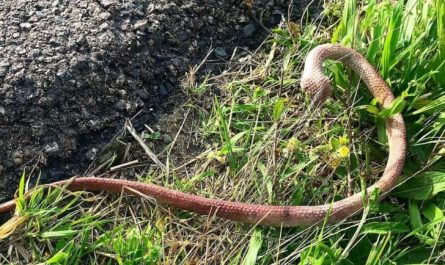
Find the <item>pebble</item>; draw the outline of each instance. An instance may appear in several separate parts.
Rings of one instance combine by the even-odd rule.
[[[131,70],[130,70],[129,74],[133,77],[136,78],[140,77],[141,73],[141,69],[136,68]]]
[[[55,168],[51,168],[48,172],[49,178],[53,180],[57,180],[66,179],[69,175],[67,174],[67,170]]]
[[[20,151],[17,150],[13,152],[13,160],[16,166],[17,164],[18,166],[22,164],[23,162],[23,153]]]
[[[106,8],[108,8],[112,5],[116,3],[112,0],[100,0],[101,5]]]
[[[247,38],[250,37],[252,37],[255,32],[257,31],[257,27],[255,23],[254,22],[247,24],[243,29],[243,36]]]
[[[44,150],[47,153],[55,153],[59,151],[59,146],[57,142],[52,142],[52,143],[45,145]]]
[[[167,96],[169,95],[167,94],[169,94],[165,85],[161,84],[159,87],[159,91],[158,89],[160,95],[164,97]]]
[[[127,105],[125,100],[121,99],[115,104],[115,106],[117,109],[122,111],[125,110],[126,106]]]
[[[29,23],[21,23],[20,26],[22,29],[30,29],[31,28],[31,24]]]
[[[101,30],[102,31],[106,30],[109,26],[110,25],[106,22],[105,22],[103,23],[99,26],[100,31]]]
[[[88,160],[93,161],[96,156],[96,155],[98,151],[98,149],[93,147],[94,148],[89,149],[86,153],[85,155]]]
[[[216,56],[223,58],[227,57],[228,55],[228,53],[227,53],[225,48],[223,47],[216,47],[214,50]]]
[[[138,30],[145,30],[147,26],[147,21],[145,20],[140,20],[138,21],[134,24],[133,29]]]
[[[136,92],[138,96],[139,97],[143,100],[148,100],[150,97],[150,93],[145,89],[141,89]]]
[[[0,77],[1,77],[5,76],[7,72],[7,68],[0,67]]]
[[[174,140],[169,136],[171,135],[166,134],[162,134],[162,140],[166,143],[170,143]]]
[[[120,96],[122,97],[126,95],[127,93],[127,91],[123,89],[121,89],[117,91]]]
[[[103,20],[107,20],[111,17],[111,13],[109,12],[104,12],[100,13],[99,17]]]

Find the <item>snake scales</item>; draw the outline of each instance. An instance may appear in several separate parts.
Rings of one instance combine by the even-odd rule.
[[[123,191],[128,194],[136,194],[141,193],[154,198],[159,202],[175,207],[200,214],[214,214],[220,217],[240,222],[270,226],[306,226],[316,224],[324,220],[328,216],[329,222],[333,223],[346,218],[363,208],[362,193],[358,193],[334,203],[314,206],[284,206],[247,204],[206,198],[177,191],[155,185],[126,180],[91,177],[78,177],[73,179],[53,183],[53,185],[66,185],[69,190],[105,191],[115,193],[119,193]],[[308,54],[301,80],[301,88],[311,95],[316,106],[320,106],[331,94],[331,87],[329,78],[323,74],[322,64],[327,59],[338,60],[354,71],[364,82],[370,90],[376,100],[384,107],[388,107],[394,99],[393,95],[388,86],[369,62],[359,53],[351,49],[337,45],[325,44],[316,47]],[[389,145],[389,157],[383,174],[379,180],[367,189],[368,194],[378,187],[383,198],[396,184],[403,167],[406,150],[405,129],[404,122],[400,113],[386,119],[386,129]],[[0,205],[0,213],[12,210],[15,206],[15,199]]]

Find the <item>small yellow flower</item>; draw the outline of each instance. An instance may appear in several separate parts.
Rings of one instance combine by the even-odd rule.
[[[289,138],[286,149],[290,152],[291,152],[291,153],[295,151],[299,145],[299,140],[295,138],[291,138],[290,140]]]
[[[337,150],[337,152],[340,158],[345,158],[349,156],[350,150],[347,146],[340,146]]]
[[[212,160],[216,160],[220,162],[220,163],[224,163],[225,162],[225,158],[222,156],[221,156],[219,152],[216,152],[212,151],[208,153],[207,158],[207,159]]]
[[[349,142],[349,140],[347,136],[341,136],[339,139],[339,144],[342,145],[347,145]]]
[[[333,157],[333,158],[329,160],[329,164],[331,168],[335,169],[336,168],[340,165],[341,161],[342,160],[338,157],[337,156]]]

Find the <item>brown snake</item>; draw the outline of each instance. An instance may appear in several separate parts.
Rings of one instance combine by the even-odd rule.
[[[224,218],[245,223],[272,226],[306,226],[320,223],[327,217],[330,223],[336,222],[346,218],[363,208],[362,193],[358,193],[334,203],[315,206],[286,206],[247,204],[206,198],[177,191],[155,185],[126,180],[91,177],[78,177],[70,180],[56,182],[51,185],[65,185],[70,190],[108,191],[113,193],[142,194],[155,198],[158,202],[189,211],[204,215],[211,214]],[[327,59],[338,60],[353,70],[364,82],[368,87],[376,100],[384,107],[388,107],[395,98],[387,85],[370,63],[360,54],[354,50],[337,45],[325,44],[314,48],[307,56],[300,86],[311,95],[316,106],[320,106],[331,94],[331,87],[329,78],[323,74],[322,64]],[[381,197],[385,196],[396,184],[403,167],[406,150],[405,129],[404,122],[400,113],[386,119],[386,128],[389,145],[389,157],[383,174],[379,180],[367,189],[367,194],[371,194],[374,189],[379,188]],[[13,200],[0,204],[0,213],[14,209],[16,202]]]

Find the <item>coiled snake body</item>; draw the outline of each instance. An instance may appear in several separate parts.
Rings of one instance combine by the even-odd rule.
[[[155,185],[126,180],[91,177],[78,177],[70,180],[55,182],[54,185],[66,185],[69,190],[77,190],[104,191],[115,193],[123,192],[133,194],[141,193],[154,198],[161,203],[200,214],[212,214],[224,218],[245,223],[273,226],[306,226],[320,223],[326,218],[332,223],[343,219],[359,211],[363,206],[362,192],[333,203],[315,206],[284,206],[247,204],[206,198],[177,191]],[[315,106],[320,106],[331,94],[330,79],[323,74],[322,64],[327,59],[339,60],[353,70],[364,82],[370,90],[376,100],[384,107],[388,107],[394,99],[393,95],[388,86],[371,64],[360,54],[354,50],[337,45],[326,44],[315,47],[307,56],[301,82],[302,89],[308,92],[313,98]],[[396,184],[403,167],[406,149],[405,130],[404,122],[400,113],[386,119],[386,128],[389,145],[389,157],[383,174],[379,180],[367,189],[367,193],[371,194],[374,189],[378,188],[383,198]],[[15,206],[15,200],[0,204],[0,213],[12,210]]]

